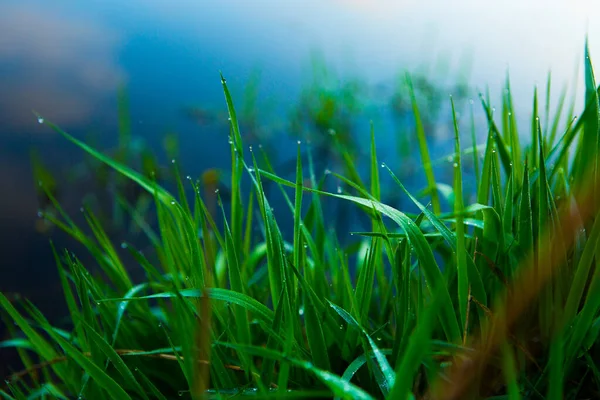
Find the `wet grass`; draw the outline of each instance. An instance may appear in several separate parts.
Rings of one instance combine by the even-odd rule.
[[[28,301],[12,302],[0,293],[0,306],[12,336],[0,346],[17,350],[25,369],[8,377],[0,393],[6,399],[61,398],[115,399],[216,398],[239,396],[290,398],[308,397],[362,399],[381,398],[491,399],[576,399],[600,397],[600,373],[596,361],[600,328],[600,270],[596,266],[600,239],[598,153],[600,147],[598,90],[587,51],[585,61],[585,108],[576,120],[572,115],[537,113],[537,94],[528,135],[518,130],[508,82],[498,116],[483,96],[479,100],[489,126],[482,159],[462,157],[465,149],[478,149],[471,131],[461,132],[451,98],[454,139],[453,176],[443,197],[436,190],[441,186],[432,169],[418,102],[411,98],[426,178],[425,196],[412,196],[389,167],[376,157],[376,129],[371,129],[368,165],[357,167],[344,144],[332,143],[347,175],[316,173],[309,145],[299,143],[294,180],[279,176],[260,149],[246,150],[230,90],[222,79],[231,132],[230,200],[225,207],[219,193],[191,180],[179,180],[173,193],[160,186],[152,175],[136,171],[116,158],[106,156],[47,121],[43,122],[97,160],[148,193],[155,203],[156,227],[135,218],[153,250],[151,257],[127,243],[115,244],[92,211],[84,209],[86,228],[74,223],[47,187],[45,194],[55,210],[42,216],[72,236],[92,254],[97,264],[84,266],[75,253],[53,249],[72,323],[71,330],[58,329]],[[324,197],[351,204],[371,219],[369,232],[353,232],[355,241],[346,247],[340,244],[349,233],[334,230],[322,208]],[[280,189],[294,228],[284,233],[263,187],[268,183]],[[383,175],[420,211],[411,214],[382,203]],[[475,159],[476,203],[465,201],[463,169]],[[126,267],[126,256],[144,270],[145,280],[134,280]],[[344,183],[344,190],[329,192],[325,181],[335,178]],[[358,167],[369,170],[366,184],[358,172]],[[242,182],[250,183],[251,191],[242,190]],[[521,138],[531,136],[526,147]]]

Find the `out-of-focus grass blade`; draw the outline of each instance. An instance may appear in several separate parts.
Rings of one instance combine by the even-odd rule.
[[[441,207],[438,193],[436,187],[436,183],[430,158],[426,136],[421,118],[418,104],[410,75],[406,72],[406,82],[408,86],[417,133],[417,137],[428,185],[428,193],[431,197],[432,206],[435,214],[439,214],[441,211]]]
[[[156,188],[157,196],[163,204],[170,205],[174,198],[165,190],[155,185],[143,175],[103,154],[92,148],[88,145],[72,136],[64,131],[56,125],[50,122],[45,123],[62,136],[82,149],[95,158],[111,167],[117,171],[122,175],[126,176],[135,182],[151,194],[154,194]]]
[[[502,362],[503,372],[505,379],[508,393],[507,400],[521,400],[521,395],[520,390],[518,384],[517,375],[517,371],[514,356],[511,348],[508,343],[504,343],[502,349]]]
[[[564,377],[564,346],[563,329],[557,329],[554,336],[551,341],[550,347],[549,366],[549,385],[546,399],[551,400],[563,400],[565,388],[564,385],[565,380]]]

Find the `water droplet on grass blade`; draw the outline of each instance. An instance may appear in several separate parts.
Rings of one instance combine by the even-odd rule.
[[[43,124],[44,122],[44,118],[40,116],[37,118],[37,120],[39,124]]]

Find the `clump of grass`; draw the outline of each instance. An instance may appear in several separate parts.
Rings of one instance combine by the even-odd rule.
[[[322,190],[328,175],[316,176],[311,155],[303,163],[299,144],[295,181],[282,179],[257,148],[247,158],[232,98],[224,78],[222,83],[231,124],[231,198],[227,210],[217,193],[203,191],[202,183],[177,181],[176,194],[168,192],[153,179],[101,153],[47,121],[52,129],[153,196],[158,226],[141,226],[154,250],[153,259],[126,243],[116,247],[92,212],[84,212],[91,235],[75,224],[48,190],[47,194],[56,211],[44,216],[82,244],[93,255],[103,274],[93,277],[75,254],[55,249],[55,257],[73,325],[67,332],[54,326],[28,301],[16,306],[0,293],[4,318],[17,324],[13,338],[0,344],[17,350],[26,369],[8,378],[0,393],[5,398],[147,398],[256,396],[261,397],[325,397],[370,399],[440,398],[444,399],[527,398],[573,399],[599,396],[600,374],[595,361],[600,330],[600,271],[596,266],[600,228],[598,205],[599,96],[586,46],[586,106],[578,120],[558,112],[553,119],[538,115],[536,99],[531,126],[532,143],[523,147],[517,127],[508,83],[498,124],[488,101],[481,97],[481,105],[489,124],[482,165],[477,165],[476,203],[467,203],[463,191],[463,149],[477,146],[460,130],[451,98],[455,142],[451,196],[439,197],[431,191],[439,185],[432,173],[427,175],[428,198],[420,199],[408,192],[390,168],[377,159],[374,129],[370,137],[369,181],[365,184],[356,173],[349,177],[331,173],[349,189],[335,194]],[[324,196],[353,204],[371,218],[371,231],[354,233],[355,242],[345,248],[340,245],[342,233],[330,229],[321,204]],[[420,211],[415,216],[381,203],[380,174],[389,174],[397,187]],[[293,223],[293,232],[283,232],[264,190],[266,181],[279,187]],[[144,269],[147,279],[135,283],[124,264],[127,255]],[[242,182],[250,181],[251,191],[242,191]],[[416,119],[419,115],[419,103],[412,101]],[[442,212],[442,202],[447,200],[450,212]],[[186,196],[186,186],[193,188],[193,198]],[[568,121],[562,130],[557,128],[561,120]],[[428,154],[424,139],[421,154]],[[551,129],[540,121],[553,121]]]

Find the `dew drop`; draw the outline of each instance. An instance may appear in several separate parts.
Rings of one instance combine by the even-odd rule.
[[[299,139],[297,142],[298,145],[301,145],[301,141]]]
[[[42,117],[38,117],[37,120],[39,124],[43,124],[44,122],[44,118]]]
[[[37,216],[40,218],[42,218],[44,215],[43,211],[39,210],[38,209]]]
[[[249,151],[252,152],[253,152],[253,147],[251,146],[249,146]],[[260,148],[261,148],[260,144],[259,147]]]
[[[453,165],[455,169],[456,168],[458,167],[458,163],[455,162]]]
[[[453,161],[453,157],[452,156],[448,156],[447,158],[447,162],[449,162],[449,163]]]
[[[331,170],[327,169],[325,169],[324,174],[327,175],[331,174]]]
[[[219,189],[215,189],[214,193],[217,194],[219,193]]]
[[[176,162],[175,158],[174,160],[173,158],[171,161],[172,164],[175,164]]]
[[[337,193],[340,194],[342,193],[342,188],[343,187],[339,186],[337,188]]]
[[[128,248],[127,247],[127,243],[126,242],[122,242],[121,244],[121,248],[124,249]]]
[[[187,174],[186,179],[191,181],[192,179],[190,175],[188,175]]]
[[[171,201],[171,205],[175,205],[175,201]]]
[[[248,167],[248,172],[252,173],[256,171],[255,170],[253,167]]]

